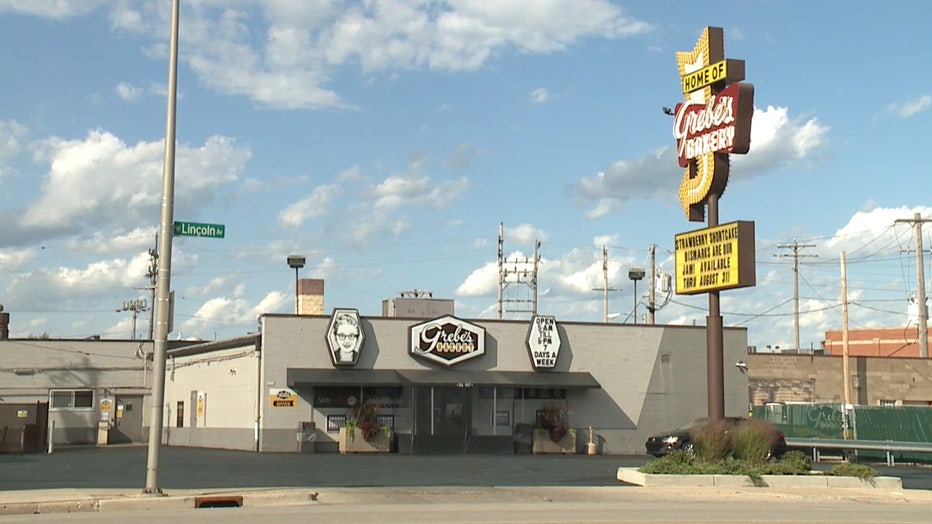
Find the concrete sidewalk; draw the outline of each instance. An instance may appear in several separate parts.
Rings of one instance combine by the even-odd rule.
[[[314,504],[318,493],[305,488],[250,488],[239,490],[165,490],[159,495],[145,494],[138,490],[124,489],[63,489],[8,491],[0,492],[0,515],[113,511],[189,509],[200,507],[263,507]]]
[[[665,504],[671,500],[671,485],[641,487],[621,485],[616,486],[586,487],[544,486],[511,486],[505,487],[443,486],[375,488],[323,488],[319,490],[289,487],[204,490],[165,490],[164,495],[150,495],[129,489],[62,489],[0,492],[0,515],[44,514],[48,513],[167,510],[179,510],[209,507],[237,506],[247,508],[280,506],[341,505],[435,505],[470,500],[483,504],[562,503],[603,503],[632,502]],[[887,487],[851,487],[805,486],[763,487],[701,485],[697,482],[687,489],[675,489],[675,499],[741,504],[751,501],[798,505],[803,504],[825,505],[832,504],[869,503],[875,505],[916,505],[932,508],[932,492],[924,490],[906,490]]]

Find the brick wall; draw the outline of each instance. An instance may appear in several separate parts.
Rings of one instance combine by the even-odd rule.
[[[844,402],[843,357],[831,355],[790,354],[758,354],[747,355],[749,386],[749,394],[756,406],[768,402]],[[932,359],[877,357],[860,357],[849,357],[849,373],[851,377],[851,403],[876,406],[883,401],[893,401],[899,404],[919,404],[932,405]]]

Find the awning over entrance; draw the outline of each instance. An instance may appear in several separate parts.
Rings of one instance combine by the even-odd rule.
[[[287,368],[287,383],[289,387],[308,386],[399,386],[403,384],[401,377],[393,370],[351,369],[321,369]]]
[[[567,372],[545,373],[506,371],[468,370],[396,370],[405,385],[437,386],[448,385],[473,386],[488,386],[522,388],[563,388],[567,389],[588,388],[600,388],[601,386],[589,372]]]
[[[440,369],[400,370],[342,369],[321,369],[287,368],[287,383],[289,387],[309,386],[485,386],[523,388],[555,388],[572,389],[601,388],[599,382],[588,372],[554,372],[538,373],[534,372]]]

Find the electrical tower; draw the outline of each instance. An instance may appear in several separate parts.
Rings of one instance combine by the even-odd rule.
[[[502,319],[504,313],[528,313],[532,316],[537,315],[538,295],[538,270],[540,261],[539,250],[541,244],[539,240],[535,242],[534,254],[533,258],[515,259],[505,260],[504,255],[504,242],[503,223],[500,223],[498,242],[498,320]]]

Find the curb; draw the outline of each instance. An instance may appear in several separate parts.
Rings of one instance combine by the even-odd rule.
[[[180,492],[176,494],[167,493],[160,496],[137,493],[129,494],[125,491],[105,494],[81,494],[73,490],[37,492],[22,492],[22,498],[27,500],[15,500],[17,493],[7,493],[2,497],[9,501],[0,500],[0,515],[122,511],[192,509],[198,507],[197,503],[199,499],[209,499],[215,501],[235,501],[237,506],[246,507],[265,507],[316,504],[318,493],[305,490],[283,489],[282,490],[202,492]]]
[[[851,488],[897,490],[902,490],[902,480],[898,477],[888,477],[880,476],[865,480],[855,477],[844,477],[825,475],[761,475],[765,486],[756,486],[748,476],[728,475],[685,475],[643,474],[635,468],[619,468],[616,477],[620,481],[645,487],[727,487],[731,488],[748,487],[767,487],[783,489],[792,488]]]

